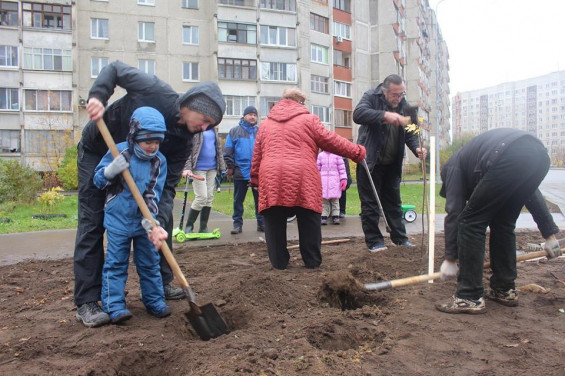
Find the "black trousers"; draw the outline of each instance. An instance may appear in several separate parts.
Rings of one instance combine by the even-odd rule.
[[[274,268],[282,270],[288,266],[290,255],[287,249],[287,218],[296,214],[299,236],[299,242],[300,252],[304,263],[307,268],[315,268],[320,266],[322,261],[321,250],[321,214],[301,207],[289,207],[275,206],[261,212],[264,218],[265,234],[269,259]]]
[[[491,267],[493,273],[489,283],[492,288],[507,290],[515,288],[516,270],[516,246],[515,227],[517,219],[524,204],[532,195],[546,175],[549,168],[550,162],[546,149],[538,140],[530,138],[521,138],[514,142],[509,147],[486,173],[475,188],[464,209],[458,218],[458,236],[457,241],[460,269],[456,296],[467,299],[479,299],[483,294],[483,267],[487,227],[490,227],[490,239],[489,244]]]
[[[370,177],[373,181],[383,208],[385,216],[391,230],[390,236],[393,243],[398,244],[408,240],[406,233],[405,225],[402,220],[402,213],[400,191],[400,183],[401,177],[398,175],[396,166],[393,165],[381,166],[376,165],[373,169]],[[379,228],[380,210],[365,169],[361,164],[358,164],[356,169],[357,177],[357,185],[359,196],[361,203],[361,219],[366,245],[370,248],[378,244],[384,244],[384,238]]]
[[[101,157],[84,149],[79,142],[77,159],[78,171],[78,223],[73,261],[75,278],[74,301],[77,306],[86,303],[100,300],[102,270],[104,262],[104,255],[103,238],[105,229],[103,225],[104,215],[105,191],[98,189],[93,182],[94,169],[98,164]],[[169,284],[173,279],[173,274],[163,255],[159,252],[161,257],[160,264],[163,284]],[[170,223],[162,224],[163,228],[170,234],[172,233],[172,215]],[[172,239],[170,235],[167,242],[172,251]]]

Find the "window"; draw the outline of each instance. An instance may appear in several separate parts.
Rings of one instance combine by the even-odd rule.
[[[280,99],[280,97],[261,97],[260,112],[261,117],[266,117],[272,108]]]
[[[351,83],[340,81],[334,81],[334,94],[337,96],[347,97],[351,97]]]
[[[137,0],[137,4],[142,5],[154,6],[155,4],[155,0]]]
[[[235,116],[242,117],[244,109],[248,106],[255,106],[255,96],[238,96],[226,95],[224,97],[226,104],[226,109],[225,116]]]
[[[296,46],[296,29],[283,27],[271,26],[262,25],[260,29],[261,33],[261,44],[265,45],[284,46]]]
[[[93,78],[97,77],[100,72],[104,67],[108,65],[108,58],[102,57],[91,57],[91,77]]]
[[[194,62],[183,62],[182,73],[182,80],[185,81],[198,81],[199,79],[199,74],[198,70],[199,68],[198,63]]]
[[[343,110],[341,109],[336,109],[335,111],[335,115],[334,122],[336,127],[346,127],[351,128],[353,123],[352,118],[352,111]]]
[[[329,93],[328,88],[329,79],[330,78],[316,75],[311,75],[311,91],[313,92],[327,94]]]
[[[310,29],[313,30],[317,31],[322,33],[329,34],[329,19],[325,17],[318,15],[314,13],[310,13]]]
[[[197,9],[198,9],[198,0],[182,0],[181,5],[182,8]]]
[[[243,0],[219,0],[218,2],[221,4],[229,5],[244,6],[253,6],[256,4],[249,4],[251,2],[248,0],[249,1]],[[247,1],[248,4],[246,4]]]
[[[343,52],[338,50],[334,50],[333,57],[333,64],[337,66],[339,66],[347,68],[351,68],[351,55],[348,53]]]
[[[18,26],[18,3],[16,2],[0,1],[0,20],[2,26]]]
[[[333,35],[341,38],[350,40],[351,38],[351,26],[346,24],[341,23],[334,21],[333,24]]]
[[[24,109],[27,111],[72,111],[71,102],[72,91],[48,90],[35,90],[25,89],[24,92],[25,104]]]
[[[196,26],[183,26],[182,35],[182,42],[183,44],[194,45],[198,45],[199,43],[199,28]]]
[[[328,59],[329,53],[329,49],[330,48],[315,44],[311,44],[311,61],[326,64],[328,64],[329,60]]]
[[[109,20],[107,19],[95,18],[91,18],[91,38],[94,39],[108,39],[109,37],[109,33],[108,29],[109,25]]]
[[[330,121],[329,111],[329,107],[317,106],[312,105],[311,109],[311,113],[318,116],[323,123],[329,123]]]
[[[154,34],[155,27],[155,23],[151,22],[139,22],[138,25],[138,41],[141,42],[155,42],[155,32]]]
[[[349,0],[333,0],[333,6],[336,10],[337,9],[350,13],[351,11],[351,1]]]
[[[18,50],[17,46],[0,45],[0,67],[18,67]]]
[[[43,28],[52,29],[71,30],[71,6],[65,6],[53,4],[47,4],[24,2],[23,1],[22,5],[23,27]]]
[[[222,58],[218,58],[219,79],[224,79],[247,80],[257,80],[257,64],[256,60],[234,59]]]
[[[25,147],[26,153],[30,154],[56,155],[57,151],[64,150],[72,145],[72,137],[69,131],[53,130],[26,130],[24,134],[25,140]]]
[[[16,88],[0,88],[0,110],[19,110],[19,90]]]
[[[261,80],[268,81],[275,81],[296,82],[296,64],[268,62],[261,62]]]
[[[67,50],[44,48],[34,48],[24,47],[24,57],[23,68],[26,69],[60,71],[72,71],[72,65],[71,50]]]
[[[260,8],[269,9],[283,10],[288,11],[296,11],[296,0],[260,0]]]
[[[218,22],[218,38],[219,42],[239,43],[246,44],[257,44],[256,33],[256,25],[248,24],[236,23]]]
[[[156,65],[154,60],[142,59],[141,58],[138,62],[138,69],[148,74],[155,75],[155,67]]]
[[[0,153],[16,152],[21,152],[20,134],[20,130],[0,130]]]

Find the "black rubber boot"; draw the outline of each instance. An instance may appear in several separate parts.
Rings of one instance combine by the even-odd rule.
[[[194,223],[200,213],[200,211],[190,208],[185,229],[185,233],[193,233]]]
[[[207,227],[207,225],[209,218],[211,210],[211,207],[203,207],[201,211],[200,222],[200,233],[208,233],[210,232]]]

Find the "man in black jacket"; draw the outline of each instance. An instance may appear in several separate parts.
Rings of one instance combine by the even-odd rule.
[[[518,298],[515,288],[516,270],[516,239],[514,231],[522,207],[526,204],[546,240],[545,248],[549,258],[559,256],[561,251],[554,235],[558,231],[538,188],[548,171],[550,162],[547,152],[541,141],[525,131],[501,128],[492,130],[479,135],[458,151],[446,162],[441,171],[443,184],[440,194],[446,198],[445,239],[445,259],[440,269],[443,280],[457,275],[457,258],[460,266],[457,291],[454,296],[446,302],[435,306],[438,310],[449,313],[484,313],[486,308],[483,296],[483,264],[487,227],[490,228],[489,250],[493,274],[490,279],[490,288],[485,295],[489,299],[507,306],[517,306]]]
[[[361,205],[361,219],[366,244],[371,252],[386,250],[383,236],[378,226],[380,215],[379,207],[370,183],[369,178],[373,180],[383,207],[384,214],[391,230],[391,239],[393,244],[414,247],[408,240],[402,217],[400,186],[405,145],[420,159],[424,159],[426,155],[426,149],[418,145],[418,136],[403,129],[408,124],[406,110],[408,104],[404,98],[405,94],[405,85],[403,79],[399,76],[394,74],[385,78],[382,84],[364,93],[363,97],[354,110],[353,121],[360,125],[358,139],[358,143],[365,146],[367,151],[366,160],[372,176],[367,176],[365,169],[358,163],[357,168],[357,184]]]
[[[158,242],[166,238],[170,249],[172,249],[171,233],[173,228],[172,213],[175,188],[179,181],[185,163],[191,150],[192,135],[215,126],[221,122],[225,108],[225,102],[218,86],[211,82],[202,82],[180,96],[171,86],[152,75],[147,74],[122,62],[117,61],[111,63],[101,71],[89,93],[87,108],[90,119],[83,131],[82,137],[78,145],[78,169],[79,181],[78,224],[74,256],[75,289],[74,298],[77,309],[77,317],[85,326],[92,327],[103,325],[109,322],[109,316],[102,311],[99,305],[101,286],[101,273],[104,260],[103,239],[104,229],[103,225],[105,193],[94,186],[92,178],[95,168],[106,151],[107,147],[96,125],[96,121],[103,118],[116,144],[124,141],[129,131],[129,122],[133,111],[139,107],[148,106],[155,108],[164,116],[167,128],[165,138],[160,146],[160,150],[166,158],[168,167],[165,186],[159,205],[159,212],[157,216],[160,226],[152,232],[152,239],[158,248]],[[180,299],[184,297],[183,289],[170,285],[173,275],[165,259],[161,256],[161,270],[166,299]],[[105,108],[116,86],[122,87],[128,93]]]

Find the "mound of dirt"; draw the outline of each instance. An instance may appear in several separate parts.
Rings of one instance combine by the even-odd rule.
[[[455,291],[455,281],[425,283],[377,292],[364,291],[363,284],[427,273],[427,254],[421,249],[421,237],[412,240],[419,248],[391,247],[386,251],[374,254],[368,252],[362,239],[353,239],[347,243],[322,246],[323,262],[321,269],[304,269],[298,250],[293,250],[289,268],[281,272],[270,267],[264,243],[215,246],[211,240],[199,248],[176,245],[176,259],[197,296],[198,304],[214,303],[230,328],[230,333],[209,341],[201,341],[184,315],[190,308],[186,300],[169,302],[174,313],[166,319],[157,319],[147,314],[139,297],[139,281],[134,267],[129,267],[128,306],[135,317],[123,324],[90,329],[77,322],[74,309],[72,260],[32,261],[0,267],[0,375],[227,375],[242,374],[265,375],[510,375],[564,375],[565,297],[565,259],[541,260],[519,263],[517,286],[536,284],[548,290],[543,294],[527,288],[520,295],[520,305],[512,309],[487,300],[487,313],[483,315],[451,315],[435,311],[434,304],[450,297]],[[543,241],[538,233],[518,233],[519,248]],[[439,235],[436,241],[437,271],[443,255],[443,238]],[[485,286],[491,271],[485,269]]]

